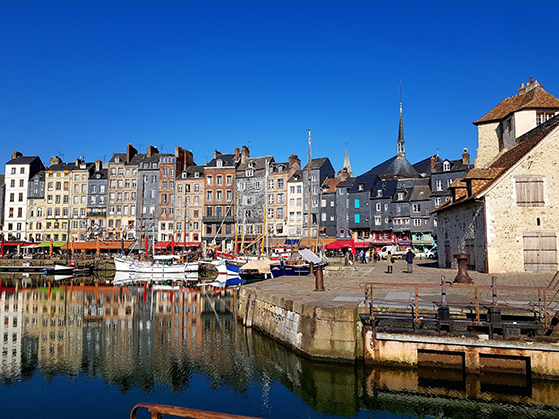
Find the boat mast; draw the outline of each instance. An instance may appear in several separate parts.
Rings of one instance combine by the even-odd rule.
[[[143,179],[143,174],[142,177],[142,189],[141,198],[140,219],[140,227],[139,248],[139,252],[138,256],[140,257],[142,244],[142,235],[143,221],[144,209],[143,211],[144,205],[144,191],[145,185]],[[146,255],[147,257],[147,249],[145,249]]]
[[[236,198],[236,207],[235,228],[234,249],[234,250],[233,254],[236,255],[238,250],[238,227],[239,207],[239,195],[235,186]]]
[[[184,220],[183,235],[184,233],[183,241],[184,245],[183,246],[183,250],[186,255],[186,246],[187,226],[187,199],[188,197],[187,192],[189,192],[189,186],[191,186],[187,183],[185,183],[184,187],[185,187],[184,208]]]
[[[308,129],[308,244],[310,249],[312,250],[311,237],[311,193],[312,189],[311,182],[311,129]]]
[[[263,232],[264,236],[262,239],[261,250],[261,254],[264,254],[264,249],[266,245],[266,257],[268,250],[267,245],[268,245],[267,241],[268,237],[267,232],[267,221],[268,215],[267,217],[268,186],[268,180],[269,170],[268,161],[266,158],[265,165],[265,184],[264,215]],[[265,236],[266,242],[264,239]]]

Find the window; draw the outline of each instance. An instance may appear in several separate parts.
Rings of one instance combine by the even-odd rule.
[[[413,222],[414,226],[421,226],[421,219],[414,219]]]
[[[222,175],[218,175],[216,178],[216,185],[222,185],[223,183],[222,179]]]
[[[284,186],[284,179],[278,179],[277,184],[278,189],[282,189]]]
[[[437,199],[436,197],[434,201],[435,207],[439,207],[441,204],[441,199],[439,196]]]
[[[443,171],[449,171],[450,169],[450,163],[448,161],[444,161],[443,164]]]
[[[518,176],[515,181],[517,205],[521,207],[535,207],[544,206],[543,176]]]
[[[414,213],[420,213],[421,211],[421,205],[419,204],[413,204],[412,209]]]
[[[272,194],[268,194],[268,202],[269,204],[273,204],[274,202],[274,195]]]
[[[381,203],[377,203],[375,207],[377,212],[381,211]]]
[[[374,219],[375,225],[381,225],[381,217],[379,216],[375,216]]]
[[[223,191],[220,190],[216,191],[216,201],[222,201],[222,192]]]
[[[268,182],[268,189],[274,189],[274,180],[272,179],[271,178]]]
[[[321,202],[321,207],[326,207],[327,205],[326,199],[322,199]]]
[[[232,185],[232,177],[231,175],[227,175],[226,178],[226,185]]]
[[[283,208],[277,208],[277,218],[279,219],[283,218]]]
[[[212,191],[207,191],[206,201],[211,202],[213,199],[213,195]]]
[[[355,199],[354,203],[355,207],[356,208],[360,208],[360,203],[359,199]]]
[[[453,180],[454,179],[447,179],[447,188],[452,184]]]
[[[211,186],[213,183],[213,178],[210,174],[208,177],[207,175],[206,181],[207,185]]]
[[[273,218],[274,216],[274,209],[272,208],[268,208],[267,213],[268,211],[268,218]]]
[[[443,180],[437,180],[436,183],[436,189],[437,191],[441,191],[443,190],[442,181]]]
[[[355,214],[355,223],[360,223],[360,214]]]
[[[248,177],[252,177],[254,174],[254,170],[250,169],[246,170],[245,171],[245,176]]]
[[[398,192],[397,197],[398,200],[402,200],[404,199],[404,195],[406,195],[402,192]]]
[[[296,193],[295,192],[295,186],[290,186],[289,192],[292,194]]]

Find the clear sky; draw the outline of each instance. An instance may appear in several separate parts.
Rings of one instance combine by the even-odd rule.
[[[473,123],[506,97],[515,95],[520,85],[532,76],[550,93],[559,97],[558,56],[557,52],[559,1],[514,1],[447,1],[435,2],[413,1],[171,1],[28,2],[0,1],[0,141],[4,162],[15,149],[27,155],[39,155],[47,166],[49,157],[60,154],[66,162],[83,155],[87,161],[108,160],[114,152],[125,152],[128,142],[144,153],[148,145],[157,146],[161,152],[171,153],[176,145],[192,150],[197,165],[211,160],[214,148],[226,154],[248,144],[252,156],[273,155],[276,161],[286,161],[292,152],[307,162],[307,128],[312,130],[312,157],[329,157],[336,171],[341,169],[346,146],[355,176],[396,154],[401,81],[403,85],[404,130],[407,158],[412,164],[438,152],[442,158],[459,159],[465,146],[474,159],[478,133]]]

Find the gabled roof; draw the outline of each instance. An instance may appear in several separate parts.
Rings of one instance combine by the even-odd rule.
[[[536,85],[528,91],[530,85],[528,85],[525,90],[519,89],[521,91],[517,95],[507,98],[502,101],[494,108],[481,118],[473,123],[475,125],[502,120],[512,113],[525,109],[550,109],[559,110],[559,99],[544,90],[542,85],[538,84],[536,80]]]
[[[324,181],[323,186],[323,193],[334,193],[336,190],[337,185],[341,182],[339,178],[328,178]]]
[[[5,164],[30,164],[36,160],[37,159],[41,159],[37,156],[20,156],[13,159],[12,159]]]
[[[322,157],[324,158],[311,159],[311,170],[319,169],[325,164],[328,159],[328,157]],[[303,171],[306,170],[308,170],[308,162],[303,169]]]
[[[431,170],[431,166],[432,162],[434,165],[442,163],[442,161],[438,154],[433,156],[432,156],[414,164],[413,167],[420,175],[424,174],[428,177],[431,173],[432,169]]]
[[[303,171],[301,170],[296,170],[288,181],[289,182],[301,182],[303,181],[302,174],[303,176]]]
[[[216,168],[217,166],[217,160],[221,160],[222,162],[222,167],[234,167],[236,163],[235,160],[235,154],[219,154],[208,163],[207,162],[206,168]]]
[[[265,156],[263,157],[248,157],[244,163],[240,163],[236,170],[240,172],[251,168],[256,171],[264,171],[266,167],[266,161],[273,163],[273,156]]]
[[[465,188],[467,183],[470,182],[472,186],[471,195],[462,197],[453,202],[449,201],[439,207],[437,211],[451,207],[480,198],[487,192],[489,188],[508,172],[511,168],[528,154],[543,140],[553,131],[559,127],[559,114],[533,129],[517,139],[518,145],[517,145],[504,153],[486,169],[473,169],[468,172],[464,178],[464,183],[453,182],[451,187],[455,188]]]
[[[71,171],[75,169],[76,167],[79,168],[75,163],[57,163],[59,164],[54,164],[50,166],[47,170],[50,171]]]

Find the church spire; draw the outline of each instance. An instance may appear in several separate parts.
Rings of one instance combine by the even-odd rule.
[[[343,166],[343,168],[348,174],[351,178],[353,176],[352,174],[351,167],[350,163],[347,149],[346,149]]]
[[[400,109],[399,128],[397,146],[397,156],[405,158],[405,145],[403,129],[403,122],[402,99],[402,83],[400,83]]]

